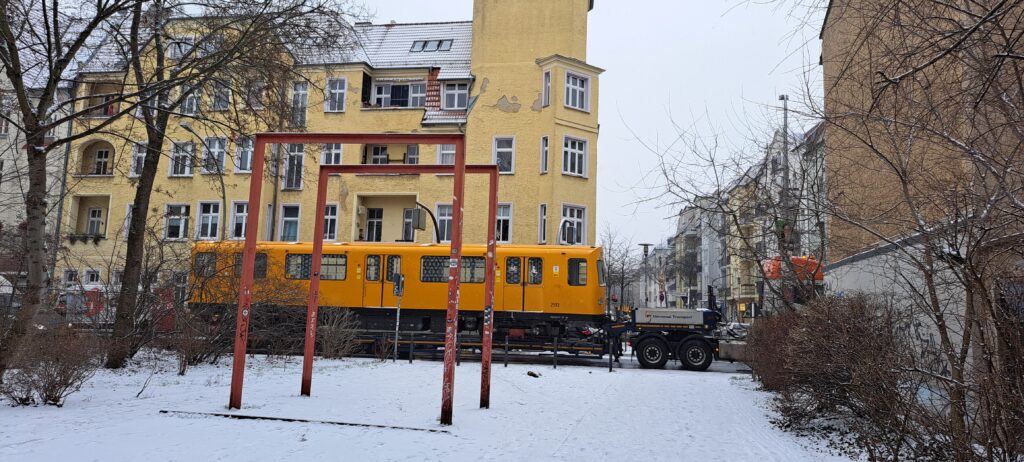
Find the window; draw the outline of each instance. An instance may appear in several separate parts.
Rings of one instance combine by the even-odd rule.
[[[563,151],[563,159],[562,172],[567,175],[586,176],[587,150],[587,141],[569,137],[565,137]]]
[[[321,165],[342,165],[343,145],[339,143],[335,143],[333,144],[325,144],[321,146]]]
[[[546,71],[543,75],[542,100],[543,107],[546,107],[550,105],[551,87],[551,71]]]
[[[322,254],[321,271],[321,279],[326,280],[345,280],[347,275],[347,255],[331,254]]]
[[[505,283],[511,285],[517,285],[521,283],[522,265],[522,260],[518,257],[506,257],[505,274]]]
[[[387,262],[387,268],[385,276],[385,280],[388,282],[395,282],[396,276],[401,274],[401,257],[396,255],[389,255],[386,260]]]
[[[134,212],[134,204],[127,204],[126,209],[123,227],[123,239],[126,240],[129,238],[131,223]]]
[[[236,144],[236,164],[235,173],[246,173],[251,172],[253,152],[254,152],[253,139],[249,137],[242,137],[237,139]]]
[[[440,145],[438,153],[438,165],[454,165],[455,161],[456,149],[456,145],[452,144],[443,144],[445,145]]]
[[[268,258],[266,253],[258,253],[255,255],[254,274],[254,279],[262,279],[266,278],[267,272],[267,264]],[[235,277],[241,277],[242,273],[243,259],[243,253],[234,253],[234,273]]]
[[[165,229],[164,238],[170,240],[177,240],[186,239],[188,235],[190,209],[190,205],[167,205],[165,217]]]
[[[184,272],[174,272],[172,276],[172,280],[174,287],[174,300],[179,304],[184,303],[187,298],[188,286],[188,273]]]
[[[244,239],[246,234],[247,217],[248,207],[247,202],[234,202],[232,205],[232,212],[230,238],[233,239]]]
[[[444,85],[443,105],[442,109],[447,110],[465,110],[468,106],[468,89],[469,85],[466,83],[449,83]]]
[[[170,176],[191,176],[193,169],[194,144],[191,142],[172,142],[171,165],[171,171]]]
[[[310,279],[312,260],[312,255],[308,254],[287,254],[285,262],[285,275],[287,279]]]
[[[562,210],[562,220],[561,239],[563,244],[572,245],[582,245],[584,242],[585,208],[576,206],[563,205]]]
[[[328,79],[326,89],[325,112],[344,112],[346,98],[347,80],[343,78],[336,78],[332,79]]]
[[[527,283],[535,285],[542,284],[543,274],[543,262],[541,258],[532,257],[528,259],[527,270]]]
[[[194,40],[191,38],[182,37],[184,38],[173,38],[168,44],[168,55],[170,59],[181,59],[190,53],[193,47]]]
[[[598,281],[598,285],[603,287],[606,286],[606,276],[605,274],[606,270],[605,266],[604,261],[598,259],[597,263]]]
[[[570,286],[587,286],[587,261],[584,259],[569,259],[568,268],[569,273],[568,278],[568,282]]]
[[[306,123],[306,115],[308,104],[308,81],[293,82],[292,105],[291,123],[293,127],[305,127]]]
[[[376,145],[378,146],[370,146],[370,153],[369,164],[379,165],[388,164],[388,151],[386,146]]]
[[[589,78],[567,72],[566,77],[566,83],[565,106],[571,108],[585,111],[589,111]]]
[[[405,208],[403,211],[402,241],[409,242],[413,242],[415,239],[415,229],[414,216],[417,209],[411,208]]]
[[[415,83],[410,85],[409,107],[425,107],[426,89],[426,83]]]
[[[373,242],[381,242],[382,237],[383,215],[383,208],[368,208],[367,211],[366,236],[366,241]]]
[[[538,234],[538,243],[543,244],[547,242],[547,204],[540,204],[539,207]]]
[[[246,93],[245,98],[246,104],[249,109],[258,110],[264,109],[264,96],[266,84],[263,80],[256,80],[248,83],[246,87]]]
[[[70,287],[78,283],[78,271],[73,269],[68,269],[64,271],[64,282],[66,287]]]
[[[100,274],[98,270],[90,269],[85,271],[85,284],[100,284]]]
[[[507,173],[509,174],[514,172],[514,149],[515,145],[514,138],[507,137],[495,138],[493,147],[494,153],[493,161],[498,167],[499,173]]]
[[[89,208],[87,212],[88,213],[87,220],[87,229],[86,234],[92,236],[98,236],[105,233],[102,232],[103,216],[103,209],[99,208]]]
[[[425,106],[426,90],[426,84],[422,82],[404,84],[394,83],[379,83],[374,86],[374,94],[373,105],[380,107],[386,107],[413,108]]]
[[[412,52],[422,52],[424,48],[426,42],[424,41],[414,41],[412,46],[410,50]]]
[[[211,96],[210,107],[212,111],[225,111],[229,109],[230,105],[230,101],[231,89],[225,82],[215,82],[213,86],[213,91]]]
[[[452,224],[452,204],[439,204],[437,207],[436,218],[438,222],[437,226],[438,226],[441,242],[451,242]]]
[[[407,145],[405,161],[405,164],[414,165],[419,164],[419,145]]]
[[[206,138],[204,144],[204,153],[202,167],[202,173],[207,174],[219,174],[223,173],[225,164],[224,164],[227,142],[227,138],[215,137],[210,138]]]
[[[300,207],[297,205],[283,205],[282,208],[281,221],[280,240],[287,242],[294,242],[298,241],[299,220],[300,214]]]
[[[123,270],[114,270],[111,275],[111,279],[110,284],[115,287],[120,287],[123,279]]]
[[[337,237],[338,213],[338,204],[329,204],[325,206],[324,227],[324,233],[323,240],[334,241]]]
[[[220,202],[199,202],[199,213],[198,222],[197,239],[204,240],[215,240],[219,238]]]
[[[461,264],[460,281],[463,283],[483,283],[485,275],[485,258],[481,257],[463,256]]]
[[[379,281],[380,279],[381,260],[379,255],[371,255],[366,257],[366,281]]]
[[[195,255],[193,269],[193,273],[198,277],[212,277],[216,275],[217,254],[212,252],[200,252]]]
[[[133,146],[132,161],[129,174],[130,177],[136,177],[141,176],[146,155],[146,143],[134,143]]]
[[[99,149],[95,151],[93,167],[91,174],[96,175],[105,175],[109,173],[108,169],[110,162],[110,150],[104,149]]]
[[[506,243],[511,242],[512,207],[511,204],[498,204],[496,212],[496,230],[495,235],[497,243],[498,242]]]
[[[182,91],[183,98],[180,104],[180,111],[183,115],[190,116],[195,115],[199,112],[200,90],[184,84],[181,91]]]
[[[540,156],[540,173],[544,174],[548,173],[549,157],[549,137],[544,135],[541,139]]]
[[[413,52],[428,52],[447,51],[451,50],[453,40],[449,39],[444,40],[424,40],[414,41],[410,51]]]
[[[425,256],[421,258],[421,265],[420,278],[421,282],[442,283],[447,282],[448,278],[449,266],[450,258],[446,256]],[[460,281],[464,283],[483,283],[485,275],[485,258],[474,256],[463,256],[461,264]]]
[[[303,172],[304,144],[288,144],[285,162],[285,173],[283,179],[284,183],[282,188],[286,190],[301,190],[302,186]]]
[[[217,34],[212,34],[202,39],[198,45],[198,51],[200,56],[205,57],[222,50],[224,46],[224,39],[223,35]]]

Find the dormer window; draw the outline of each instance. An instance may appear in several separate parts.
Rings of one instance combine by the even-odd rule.
[[[427,52],[450,51],[454,40],[448,39],[438,39],[436,40],[424,40],[414,41],[412,46],[409,52]]]

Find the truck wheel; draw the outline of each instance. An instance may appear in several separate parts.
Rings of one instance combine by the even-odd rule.
[[[664,343],[656,339],[646,339],[638,344],[637,352],[640,364],[644,368],[650,368],[659,369],[664,367],[668,360],[668,348]]]
[[[694,371],[703,371],[709,368],[713,358],[710,346],[705,341],[694,339],[685,342],[680,346],[677,355],[683,365],[684,369]]]

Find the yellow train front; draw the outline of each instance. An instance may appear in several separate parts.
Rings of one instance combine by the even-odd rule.
[[[328,318],[342,309],[357,312],[361,330],[393,330],[399,299],[392,293],[395,274],[403,274],[405,282],[400,321],[401,331],[442,333],[444,328],[450,246],[436,244],[324,243],[320,295],[321,318]],[[605,277],[601,248],[591,247],[504,245],[497,247],[494,301],[495,328],[498,335],[515,338],[563,336],[572,338],[586,336],[606,320]],[[261,310],[304,310],[309,287],[312,243],[258,243],[254,290],[254,316]],[[208,312],[235,308],[241,265],[242,243],[238,242],[196,243],[193,250],[193,284],[192,307]],[[459,330],[476,332],[482,326],[484,304],[485,246],[465,245],[463,251],[459,310]]]

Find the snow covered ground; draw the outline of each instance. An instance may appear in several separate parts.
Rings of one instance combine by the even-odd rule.
[[[709,372],[625,369],[611,373],[596,367],[513,365],[493,368],[491,410],[478,409],[480,364],[464,363],[457,368],[454,426],[439,426],[441,362],[381,363],[370,360],[319,361],[314,371],[312,397],[299,397],[300,361],[249,360],[242,410],[231,413],[445,430],[449,433],[185,415],[161,414],[160,410],[225,413],[231,372],[229,365],[196,367],[183,377],[175,375],[173,361],[166,359],[125,372],[100,372],[60,409],[51,407],[15,408],[0,404],[0,461],[59,460],[214,461],[225,460],[635,460],[702,460],[759,461],[846,460],[824,453],[816,443],[778,430],[769,423],[768,395],[756,390],[748,375],[727,364],[715,363]],[[528,371],[540,372],[540,378],[527,376]],[[136,399],[147,378],[150,383]]]

